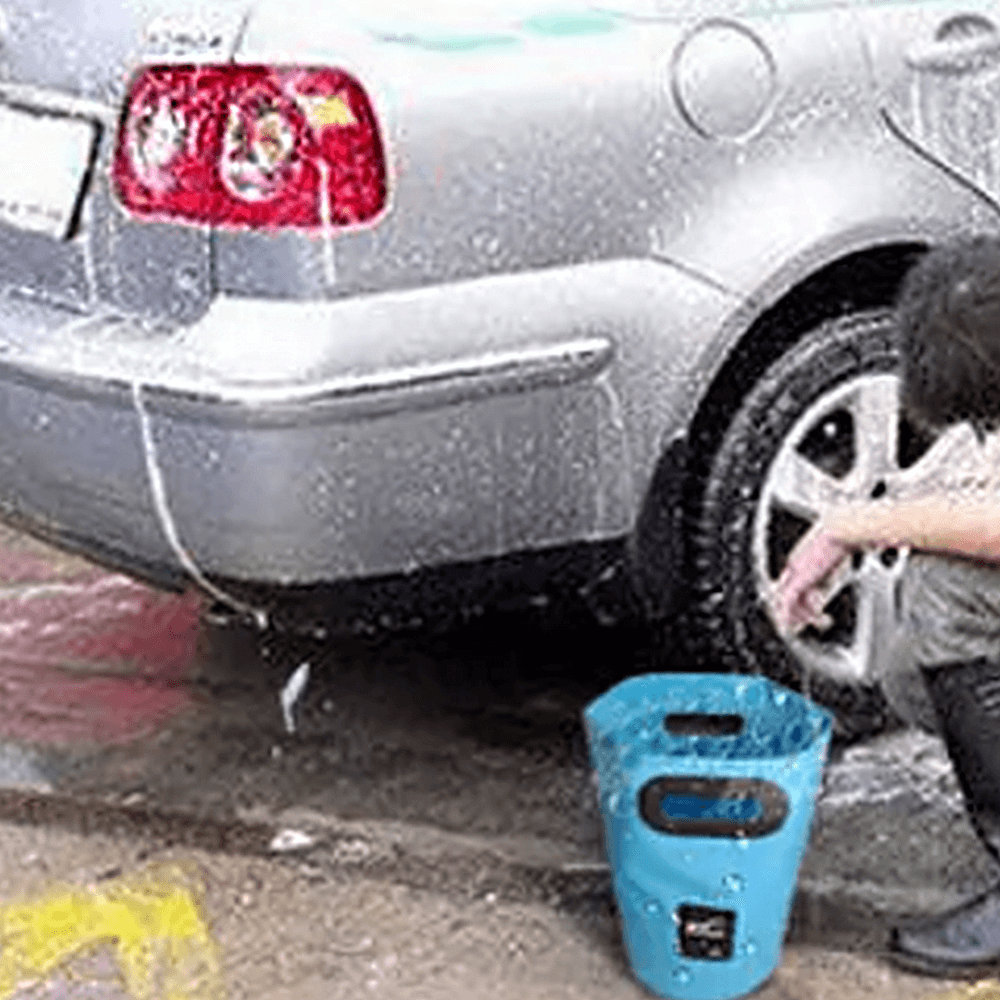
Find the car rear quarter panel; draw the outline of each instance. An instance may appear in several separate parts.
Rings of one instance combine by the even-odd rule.
[[[643,298],[665,311],[696,297],[715,307],[721,292],[648,259],[649,229],[658,211],[649,147],[665,98],[648,74],[636,70],[636,57],[656,75],[648,37],[633,25],[568,40],[521,38],[513,43],[439,52],[416,45],[318,34],[314,20],[261,9],[248,26],[241,59],[333,63],[352,71],[368,89],[383,127],[390,165],[391,201],[382,221],[335,237],[335,283],[322,287],[321,239],[216,234],[220,287],[248,293],[281,278],[272,263],[290,251],[291,288],[340,301],[380,291],[379,313],[389,321],[371,323],[369,355],[431,365],[467,362],[473,369],[490,352],[555,348],[593,335],[608,338],[615,370],[540,388],[515,387],[430,412],[414,396],[401,414],[364,423],[346,417],[331,428],[307,477],[332,480],[303,491],[304,502],[327,508],[330,559],[348,559],[353,573],[378,572],[626,534],[634,507],[633,456],[618,386],[633,364],[624,347],[643,338],[624,331],[650,320],[620,305]],[[328,359],[345,374],[371,368],[358,343],[365,331],[352,325]],[[650,430],[644,414],[631,421],[641,438]],[[639,452],[655,449],[656,442],[643,440]]]
[[[691,331],[704,347],[695,364],[695,377],[686,385],[678,385],[664,414],[665,426],[684,425],[728,352],[758,316],[799,283],[833,261],[874,246],[915,241],[933,243],[968,231],[995,231],[999,220],[986,201],[895,135],[881,115],[887,109],[906,130],[910,122],[889,95],[909,92],[910,74],[905,62],[906,37],[916,37],[916,24],[925,27],[946,17],[945,4],[878,5],[822,10],[813,9],[773,18],[741,18],[773,55],[778,76],[777,96],[769,119],[755,134],[735,142],[676,132],[673,142],[684,144],[686,160],[700,163],[700,171],[680,174],[674,182],[675,211],[664,211],[653,255],[684,264],[732,291],[743,304],[717,328]]]
[[[592,261],[646,255],[648,229],[660,210],[650,148],[667,99],[654,84],[656,40],[632,25],[574,39],[547,39],[519,33],[510,40],[440,50],[407,42],[377,42],[367,35],[358,40],[335,25],[319,30],[313,18],[262,7],[249,24],[240,58],[250,61],[312,61],[342,65],[354,72],[373,97],[385,135],[391,175],[390,208],[381,220],[354,233],[337,234],[335,295],[408,287]],[[259,280],[250,260],[264,238],[252,239],[219,236],[220,281]]]
[[[610,336],[616,353],[610,370],[589,384],[549,393],[551,407],[589,398],[596,422],[593,436],[559,438],[564,460],[596,467],[596,440],[616,442],[611,474],[564,480],[545,502],[563,512],[578,510],[557,532],[515,531],[504,540],[530,545],[617,533],[630,527],[665,441],[684,426],[727,351],[765,308],[805,277],[839,257],[874,245],[942,236],[994,221],[976,198],[892,137],[879,116],[879,90],[864,21],[852,8],[805,5],[768,18],[737,11],[720,20],[704,3],[674,18],[618,20],[612,30],[553,39],[520,34],[516,41],[440,51],[417,44],[354,38],[340,28],[317,29],[315,18],[262,7],[250,23],[240,58],[251,60],[307,59],[345,65],[368,87],[384,129],[392,182],[390,208],[377,224],[336,238],[336,287],[322,289],[318,263],[312,265],[311,294],[337,297],[385,288],[425,289],[430,312],[436,288],[445,302],[456,282],[474,281],[480,292],[477,317],[467,320],[469,350],[477,344],[473,329],[507,329],[511,346],[555,342],[598,330]],[[720,26],[753,36],[774,62],[774,99],[754,129],[738,137],[703,134],[679,110],[672,87],[677,48],[696,32]],[[465,412],[461,424],[560,425],[541,399],[534,401],[531,418],[510,416],[528,401],[511,397]],[[224,280],[257,288],[266,275],[253,272],[254,248],[272,238],[219,237]],[[426,343],[429,362],[455,353],[454,323],[443,309],[440,338]],[[593,491],[614,480],[627,482],[622,503],[591,503]],[[532,452],[540,468],[558,459],[544,445]],[[551,268],[558,281],[531,282]],[[411,336],[405,324],[388,336]],[[483,318],[486,311],[499,315],[492,327]],[[704,71],[725,74],[724,63]],[[576,308],[557,308],[560,297]]]

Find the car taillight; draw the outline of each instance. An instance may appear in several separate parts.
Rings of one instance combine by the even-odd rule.
[[[303,228],[350,225],[369,221],[383,209],[386,199],[386,173],[381,141],[370,102],[358,82],[341,71],[323,68],[222,65],[173,65],[146,67],[132,83],[120,127],[111,175],[122,205],[137,217],[224,227]]]

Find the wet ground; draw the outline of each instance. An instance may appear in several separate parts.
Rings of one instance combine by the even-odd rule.
[[[154,848],[141,837],[79,836],[58,831],[0,824],[0,894],[4,899],[52,882],[101,885],[108,875],[175,858],[197,866],[205,882],[203,910],[222,954],[226,994],[232,1000],[319,1000],[385,996],[407,1000],[443,1000],[454,997],[502,1000],[639,1000],[650,995],[630,977],[614,915],[602,901],[573,907],[548,901],[512,902],[485,886],[468,886],[467,892],[436,892],[385,879],[359,877],[347,862],[338,869],[321,868],[308,854],[255,858],[188,850]],[[928,1000],[959,984],[903,974],[870,954],[793,943],[786,946],[781,966],[755,996],[760,1000],[857,1000],[877,995],[884,1000]],[[45,983],[20,989],[13,1000],[129,1000],[107,948],[74,962]]]
[[[53,794],[30,805],[64,823],[159,825],[177,843],[262,845],[281,827],[301,829],[334,851],[357,840],[366,871],[395,876],[432,890],[460,887],[470,866],[433,860],[467,852],[490,856],[485,876],[520,900],[609,891],[600,820],[580,719],[581,708],[643,659],[642,636],[577,624],[574,629],[542,628],[521,616],[501,616],[448,635],[362,640],[257,642],[248,629],[204,627],[181,709],[173,711],[144,739],[34,749],[27,744],[8,748],[8,766],[20,766],[20,785],[47,789]],[[895,914],[942,905],[989,884],[995,875],[963,813],[954,776],[938,738],[902,729],[863,744],[835,750],[826,769],[808,853],[802,866],[795,935],[819,944],[842,932],[875,945]],[[310,681],[294,708],[295,733],[287,732],[278,694],[295,666],[310,662]],[[30,794],[0,791],[0,815],[28,809]]]
[[[231,996],[356,996],[379,989],[397,996],[637,996],[621,948],[580,718],[583,705],[621,678],[650,669],[644,635],[625,629],[601,629],[580,619],[557,626],[535,613],[488,616],[446,635],[417,634],[384,638],[260,638],[244,628],[206,623],[194,598],[160,594],[8,534],[0,579],[0,741],[0,821],[0,897],[52,878],[82,883],[171,852],[199,859],[210,875],[209,904],[232,971]],[[880,956],[888,924],[900,914],[939,910],[994,881],[995,872],[972,835],[940,740],[903,729],[835,754],[828,767],[793,912],[785,962],[762,996],[805,998],[881,991],[890,996],[926,997],[945,985],[892,972]],[[294,668],[308,661],[310,680],[294,709],[295,732],[288,733],[278,694]]]

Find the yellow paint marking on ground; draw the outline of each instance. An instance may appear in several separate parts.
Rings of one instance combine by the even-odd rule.
[[[45,980],[72,959],[102,946],[112,945],[125,988],[138,1000],[216,1000],[224,995],[218,948],[200,912],[198,900],[202,893],[198,878],[190,869],[173,864],[154,866],[134,874],[89,887],[55,889],[40,897],[0,906],[0,1000],[8,1000],[20,986]]]

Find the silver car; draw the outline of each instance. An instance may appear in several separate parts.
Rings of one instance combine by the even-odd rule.
[[[928,245],[964,231],[997,231],[1000,220],[1000,3],[791,0],[610,0],[603,6],[519,2],[418,5],[230,0],[196,6],[160,0],[3,0],[0,21],[0,497],[3,517],[48,539],[167,586],[195,582],[240,611],[259,612],[252,585],[395,584],[451,567],[495,596],[510,578],[531,593],[562,573],[602,612],[624,593],[639,595],[643,614],[677,620],[706,665],[805,679],[853,725],[863,725],[885,691],[898,711],[921,714],[887,665],[907,661],[896,625],[895,584],[907,554],[889,550],[859,559],[829,603],[834,626],[789,639],[772,626],[771,589],[790,547],[828,502],[920,490],[955,443],[924,440],[899,417],[891,306],[901,277]]]

